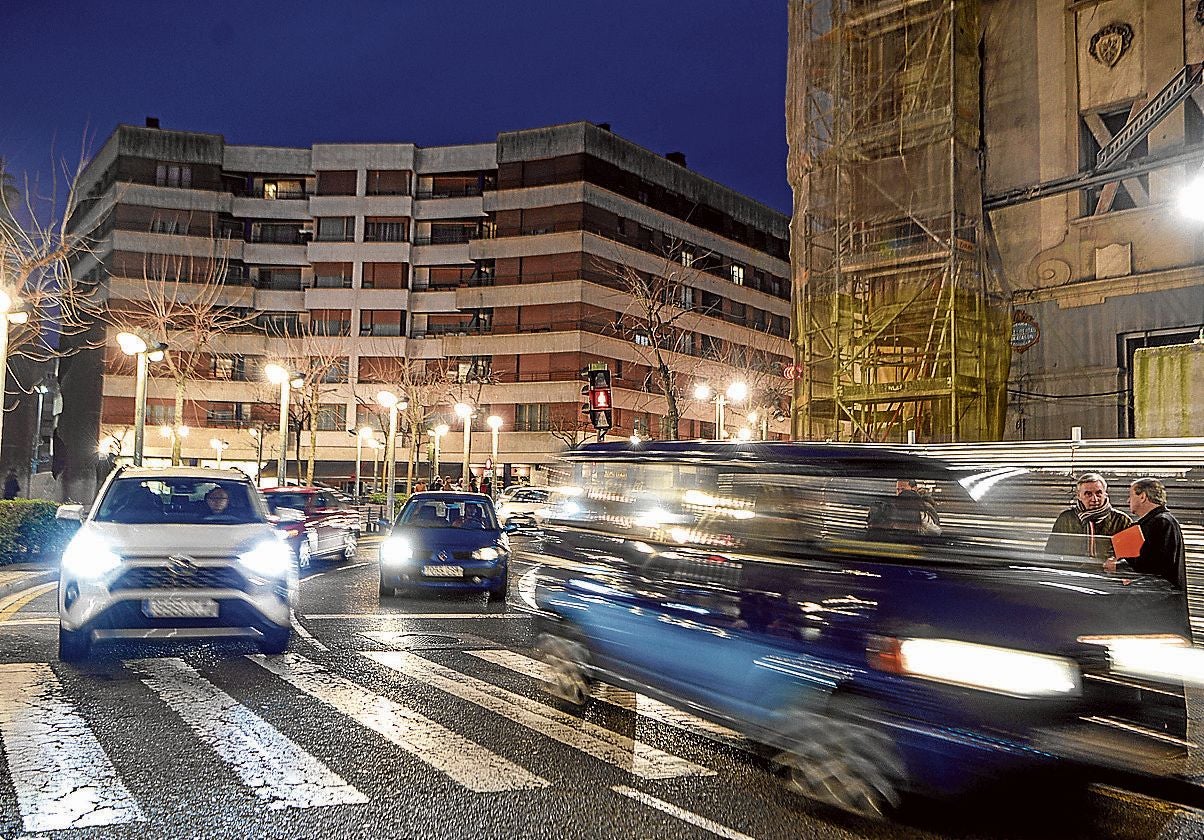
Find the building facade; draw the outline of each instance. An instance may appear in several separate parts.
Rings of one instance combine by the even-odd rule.
[[[788,91],[789,177],[797,195],[792,247],[798,307],[795,431],[799,435],[904,441],[911,431],[922,441],[1067,438],[1075,426],[1092,438],[1202,435],[1188,375],[1141,376],[1141,353],[1158,346],[1179,346],[1171,371],[1191,370],[1190,345],[1204,326],[1204,275],[1201,222],[1183,215],[1179,194],[1199,174],[1204,155],[1199,63],[1204,60],[1204,8],[1194,0],[915,0],[792,0]],[[1133,141],[1112,158],[1099,156],[1117,138]]]
[[[280,390],[265,380],[264,366],[276,361],[306,377],[291,406],[289,476],[314,453],[316,479],[345,486],[354,479],[357,442],[347,431],[367,426],[379,442],[388,423],[374,396],[384,388],[406,398],[398,436],[398,475],[430,473],[437,428],[449,427],[438,441],[439,473],[460,475],[465,436],[454,403],[472,406],[468,459],[475,475],[495,459],[486,416],[501,417],[497,461],[507,480],[534,480],[559,449],[585,438],[580,370],[604,362],[613,373],[615,436],[671,436],[664,418],[671,413],[658,370],[670,372],[682,438],[715,436],[715,405],[692,396],[692,384],[747,381],[753,396],[726,412],[729,435],[747,425],[755,436],[783,433],[781,383],[789,355],[788,218],[686,169],[683,156],[659,156],[591,123],[501,133],[495,142],[442,148],[400,144],[317,144],[307,149],[228,145],[220,135],[126,126],[117,129],[82,175],[73,225],[99,224],[96,247],[72,267],[77,276],[96,281],[106,299],[106,316],[60,366],[64,402],[59,434],[66,449],[62,496],[84,499],[95,482],[95,461],[133,455],[134,362],[117,348],[116,333],[135,328],[166,340],[171,364],[150,367],[144,453],[147,463],[166,463],[174,450],[184,462],[215,463],[219,446],[225,462],[274,476]],[[360,445],[363,476],[371,476],[380,453],[367,440]]]

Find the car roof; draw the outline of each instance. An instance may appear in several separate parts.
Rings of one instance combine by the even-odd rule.
[[[432,499],[445,501],[460,500],[459,499],[480,501],[484,500],[489,501],[490,497],[484,494],[456,491],[425,491],[418,493],[412,494],[409,499]]]
[[[262,492],[269,494],[279,492],[284,492],[310,494],[321,492],[330,492],[327,488],[323,488],[312,486],[290,486],[280,486],[269,488],[265,488]]]
[[[142,467],[126,467],[119,472],[114,479],[121,479],[134,478],[138,479],[151,478],[159,479],[174,478],[194,478],[216,480],[236,480],[251,483],[251,478],[241,471],[233,468],[227,469],[220,469],[201,467],[164,467],[160,468]]]
[[[850,471],[866,476],[904,477],[918,479],[949,479],[961,474],[944,461],[901,451],[883,445],[838,443],[715,441],[690,440],[686,441],[643,441],[639,443],[621,442],[584,444],[561,454],[564,460],[574,462],[611,460],[625,462],[658,463],[688,463],[756,467],[765,465],[789,470],[794,469],[818,473],[842,473]]]

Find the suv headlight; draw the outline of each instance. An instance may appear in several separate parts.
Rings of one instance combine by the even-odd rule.
[[[99,579],[118,567],[122,562],[120,556],[113,552],[106,541],[88,531],[81,531],[69,543],[62,556],[61,567],[63,575],[84,579]]]
[[[877,637],[866,654],[870,664],[880,670],[1021,698],[1038,698],[1078,696],[1082,688],[1077,664],[1066,658],[1001,647],[943,639]]]
[[[400,538],[388,538],[381,545],[379,552],[380,564],[385,565],[400,565],[413,559],[413,547],[407,540]]]
[[[239,560],[246,569],[257,576],[270,578],[284,576],[292,566],[292,556],[287,546],[278,539],[262,541],[247,551],[239,554]]]
[[[484,561],[490,561],[495,560],[501,555],[496,547],[482,547],[473,551],[471,555],[472,559]]]

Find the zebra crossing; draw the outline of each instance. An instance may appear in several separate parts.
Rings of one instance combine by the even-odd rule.
[[[548,763],[548,752],[564,748],[623,774],[609,790],[636,802],[644,801],[630,792],[640,780],[675,780],[699,784],[718,770],[648,743],[656,734],[650,725],[701,736],[690,750],[705,753],[707,740],[733,744],[739,739],[734,733],[632,693],[604,690],[601,698],[609,707],[634,713],[640,721],[634,737],[563,710],[535,690],[543,664],[512,650],[431,651],[365,651],[331,666],[294,652],[271,657],[256,654],[199,667],[174,657],[127,659],[118,669],[147,691],[147,703],[197,743],[180,747],[198,767],[208,761],[225,768],[221,777],[236,780],[245,798],[268,810],[365,806],[374,793],[363,781],[362,768],[335,766],[289,728],[287,718],[273,714],[277,701],[250,708],[257,695],[283,692],[334,722],[322,734],[344,731],[377,741],[468,794],[540,792],[571,776],[562,764]],[[0,740],[16,800],[0,786],[0,814],[18,813],[27,833],[147,822],[148,804],[135,794],[89,721],[90,677],[44,663],[0,664]],[[446,713],[449,704],[466,704],[481,712],[497,735],[487,747],[478,733],[456,732],[427,707]],[[544,751],[530,749],[533,739],[546,739]]]

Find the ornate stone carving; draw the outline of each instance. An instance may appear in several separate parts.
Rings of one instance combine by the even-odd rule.
[[[1133,29],[1128,23],[1111,23],[1103,27],[1092,36],[1089,46],[1089,53],[1098,61],[1108,67],[1114,67],[1129,48],[1133,39]]]

